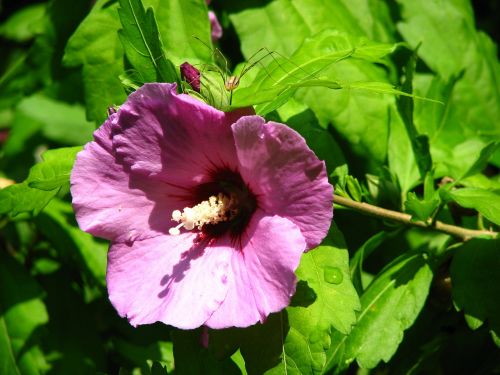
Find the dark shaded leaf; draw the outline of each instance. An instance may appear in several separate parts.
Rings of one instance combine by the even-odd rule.
[[[46,370],[47,365],[38,344],[37,330],[48,322],[48,315],[44,304],[41,299],[43,293],[40,287],[21,265],[3,251],[0,251],[0,373],[5,375],[40,374]]]
[[[465,314],[477,322],[471,323],[471,319],[468,320],[469,324],[475,330],[487,320],[492,334],[498,338],[500,334],[500,301],[498,297],[500,294],[500,276],[498,271],[500,268],[500,240],[472,239],[457,249],[453,257],[450,271],[452,280],[453,291],[453,299],[456,306],[459,310],[464,310]]]

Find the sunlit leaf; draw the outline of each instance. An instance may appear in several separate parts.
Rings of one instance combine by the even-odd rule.
[[[463,189],[449,190],[451,191],[441,190],[441,193],[445,198],[453,200],[463,207],[476,209],[489,220],[498,225],[500,225],[500,193],[497,191],[492,191],[476,188],[461,188]]]
[[[396,351],[404,336],[404,331],[412,325],[425,303],[433,273],[423,254],[419,253],[409,253],[401,256],[388,265],[372,282],[361,296],[361,307],[356,324],[350,334],[344,335],[337,332],[333,334],[331,346],[327,354],[327,368],[339,371],[346,367],[355,360],[363,368],[373,368],[382,360],[387,362]]]
[[[106,119],[108,107],[121,104],[126,98],[125,92],[119,78],[120,74],[124,74],[123,55],[123,49],[118,37],[117,32],[121,26],[117,12],[117,3],[108,6],[108,0],[98,0],[91,11],[83,21],[69,40],[65,50],[63,61],[69,67],[82,66],[83,80],[88,118],[100,124]]]
[[[164,49],[168,57],[178,66],[186,60],[192,65],[200,63],[212,63],[214,53],[211,49],[210,25],[208,15],[206,3],[204,0],[187,1],[180,0],[170,1],[152,0],[148,2],[154,7],[157,23]]]
[[[76,155],[83,148],[79,147],[50,150],[44,153],[42,162],[32,167],[28,177],[24,182],[18,184],[12,185],[0,190],[0,214],[7,214],[10,218],[14,217],[21,213],[25,213],[36,215],[47,205],[50,200],[58,194],[63,194],[69,191],[69,180],[70,174]]]
[[[500,68],[495,45],[484,33],[476,30],[472,7],[470,1],[451,1],[445,2],[427,1],[397,0],[400,7],[402,20],[398,24],[398,28],[404,38],[413,48],[421,43],[418,53],[425,63],[446,82],[459,77],[454,88],[448,115],[448,120],[438,125],[442,144],[457,145],[474,136],[486,141],[500,137],[500,129],[497,125],[500,114],[500,89],[498,84],[500,77]],[[479,143],[475,151],[477,153],[484,145]],[[454,137],[446,136],[445,132],[451,132]],[[446,123],[452,119],[454,124]]]
[[[118,32],[127,57],[136,70],[141,82],[175,82],[179,80],[173,63],[165,57],[155,18],[153,8],[148,8],[146,12],[141,1],[137,0],[119,0],[120,6],[118,10],[122,27],[123,29]]]

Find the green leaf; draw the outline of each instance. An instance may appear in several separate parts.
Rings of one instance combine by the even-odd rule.
[[[176,330],[172,332],[172,339],[174,351],[175,367],[176,373],[190,375],[204,374],[211,375],[221,374],[236,375],[242,374],[238,367],[230,358],[218,359],[208,350],[201,345],[201,337],[202,333],[200,329],[186,331]]]
[[[171,61],[165,57],[153,9],[149,7],[146,12],[142,3],[140,0],[119,0],[120,6],[118,10],[122,27],[123,29],[118,32],[127,57],[136,70],[139,77],[142,82],[178,82],[178,77],[175,68]]]
[[[168,375],[168,373],[166,367],[163,367],[160,363],[155,361],[152,365],[151,368],[151,375]]]
[[[6,375],[33,374],[40,374],[45,373],[46,367],[45,360],[38,344],[37,330],[48,322],[48,316],[44,304],[41,299],[43,292],[36,282],[22,266],[4,252],[0,250],[0,373]]]
[[[344,164],[340,165],[334,169],[330,176],[331,181],[334,186],[334,194],[340,195],[345,197],[349,197],[346,191],[346,182],[349,171],[348,170],[348,166],[345,162]]]
[[[472,165],[469,168],[458,180],[462,180],[482,172],[485,168],[488,162],[494,153],[499,149],[500,145],[500,141],[494,141],[486,145],[481,151],[479,155]]]
[[[266,41],[265,46],[271,50],[290,55],[302,42],[306,37],[327,29],[335,29],[359,36],[364,36],[373,40],[378,40],[390,43],[393,39],[392,33],[394,28],[390,19],[389,9],[387,5],[378,3],[376,5],[364,0],[357,1],[354,7],[351,1],[345,0],[333,2],[325,2],[321,0],[301,0],[297,1],[285,0],[274,0],[262,7],[248,9],[230,16],[237,32],[240,37],[243,53],[247,58],[263,46],[262,41]],[[280,24],[280,29],[274,26]]]
[[[348,334],[356,320],[355,312],[360,306],[357,294],[350,280],[348,261],[348,255],[343,237],[335,225],[322,245],[304,254],[296,273],[299,280],[296,292],[289,307],[280,313],[271,315],[265,323],[238,332],[241,350],[249,374],[284,374],[320,374],[325,366],[325,351],[330,347],[330,333],[333,328]]]
[[[465,179],[460,181],[460,185],[462,185],[465,187],[471,187],[483,189],[488,190],[495,190],[500,191],[500,181],[489,178],[483,174],[475,174],[475,175],[468,177]]]
[[[350,332],[352,325],[356,322],[355,311],[360,309],[359,299],[350,279],[347,249],[342,234],[334,224],[328,237],[324,240],[322,245],[310,251],[303,255],[299,267],[296,272],[299,282],[299,290],[287,311],[291,329],[297,330],[306,337],[316,335],[318,331],[328,333],[331,327],[341,332],[346,333]],[[310,292],[316,296],[315,301],[310,301]],[[305,292],[305,299],[301,294]]]
[[[277,96],[282,95],[286,92],[290,93],[287,89],[293,88],[318,86],[327,87],[333,89],[350,88],[350,83],[344,79],[339,82],[319,77],[315,74],[323,71],[329,66],[348,58],[353,58],[373,62],[380,62],[382,58],[393,52],[396,46],[391,44],[374,43],[362,38],[331,30],[326,30],[305,40],[301,46],[289,59],[281,55],[264,50],[248,62],[249,66],[258,62],[259,58],[264,59],[270,54],[272,58],[270,63],[261,69],[252,83],[246,87],[241,87],[235,90],[233,97],[233,107],[245,107],[251,105],[274,100]],[[365,88],[372,88],[368,83]],[[357,88],[363,88],[359,83]]]
[[[107,118],[107,108],[114,105],[119,105],[125,100],[126,95],[120,80],[119,76],[124,73],[123,58],[123,50],[117,34],[120,24],[117,12],[117,3],[108,6],[109,0],[98,0],[88,15],[79,26],[69,40],[66,47],[63,62],[66,66],[73,67],[82,65],[83,80],[88,118],[100,124]]]
[[[209,19],[207,15],[207,9],[206,2],[202,0],[185,1],[181,0],[172,0],[168,1],[157,1],[157,5],[154,6],[158,27],[166,54],[173,61],[175,65],[179,65],[185,61],[195,64],[202,63],[211,63],[213,59],[211,36]]]
[[[429,148],[428,136],[419,135],[414,123],[414,107],[413,98],[406,96],[400,96],[397,101],[398,109],[405,126],[407,134],[409,138],[420,175],[423,180],[427,172],[431,170],[432,166],[432,160]],[[405,67],[405,80],[403,84],[402,90],[409,94],[413,94],[413,78],[416,67],[417,58],[416,51],[414,51]]]
[[[330,175],[338,165],[345,163],[345,158],[340,147],[328,130],[323,128],[319,125],[316,117],[312,111],[302,104],[292,99],[279,109],[280,121],[288,125],[302,135],[305,139],[308,146],[313,150],[320,160],[324,160],[327,168],[327,173]]]
[[[50,318],[45,328],[48,334],[44,336],[44,347],[50,350],[46,358],[52,367],[52,371],[56,374],[94,374],[105,369],[106,353],[104,347],[105,343],[99,335],[99,331],[106,321],[105,310],[98,309],[96,303],[91,304],[84,300],[80,280],[75,278],[75,272],[62,266],[57,271],[38,277],[46,292],[45,302]]]
[[[67,263],[74,263],[74,268],[78,270],[90,278],[91,282],[103,287],[105,286],[105,282],[108,242],[98,240],[91,235],[80,230],[76,222],[71,204],[65,202],[54,198],[45,208],[41,214],[37,217],[37,222],[40,230],[45,236],[59,252],[61,257],[70,261]]]
[[[408,253],[399,257],[386,267],[372,282],[361,297],[361,309],[359,313],[357,323],[349,335],[343,335],[337,332],[332,337],[332,344],[327,354],[327,369],[335,368],[338,372],[356,359],[361,368],[373,368],[382,360],[388,362],[397,349],[403,339],[404,331],[412,325],[423,306],[426,300],[433,274],[424,254],[418,253]]]
[[[23,116],[25,121],[30,120],[39,123],[39,127],[43,135],[50,140],[58,142],[65,145],[83,145],[92,139],[92,134],[95,129],[95,124],[86,120],[84,108],[76,103],[72,105],[46,97],[40,94],[36,94],[24,99],[19,103],[16,109],[16,114]],[[17,124],[22,127],[25,124]]]
[[[309,106],[315,113],[321,125],[326,126],[331,123],[340,135],[346,138],[355,154],[366,158],[368,163],[373,165],[385,161],[387,150],[388,126],[393,119],[389,114],[389,110],[394,104],[394,98],[383,94],[367,92],[360,90],[333,90],[325,88],[310,88],[297,91],[296,98]],[[386,81],[385,72],[371,63],[354,59],[347,59],[336,64],[325,70],[321,74],[335,79],[339,77],[348,82],[365,81]]]
[[[412,220],[420,220],[426,222],[431,218],[438,208],[440,204],[440,199],[436,198],[432,199],[419,199],[415,193],[409,191],[405,205],[405,211],[412,215]]]
[[[412,148],[412,144],[405,125],[403,121],[396,111],[396,109],[391,107],[389,114],[390,118],[389,123],[388,150],[387,148],[388,163],[390,170],[397,178],[401,191],[401,198],[406,197],[406,193],[418,183],[420,175],[417,164],[415,160],[415,154]]]
[[[149,367],[148,363],[152,360],[166,367],[166,371],[174,369],[173,346],[172,342],[161,339],[162,332],[155,331],[157,337],[147,337],[147,342],[145,342],[144,334],[139,332],[134,332],[134,335],[130,338],[124,339],[120,337],[112,337],[113,346],[118,354],[123,358],[119,363],[130,363],[133,367],[137,367],[141,369],[148,369]],[[134,342],[134,337],[137,340]]]
[[[7,214],[11,219],[21,213],[25,213],[36,215],[47,205],[50,200],[58,194],[63,194],[69,191],[69,180],[70,174],[76,155],[83,148],[79,147],[72,147],[70,148],[62,148],[48,151],[43,154],[41,163],[34,165],[30,170],[28,178],[23,182],[18,184],[12,185],[0,190],[0,214]]]
[[[472,239],[458,248],[454,254],[450,270],[452,285],[453,300],[457,309],[464,310],[469,324],[475,330],[487,320],[494,336],[498,337],[500,333],[500,301],[498,297],[500,293],[500,279],[498,271],[500,267],[500,240]]]
[[[405,40],[413,47],[421,43],[418,54],[430,68],[446,81],[463,74],[454,87],[450,109],[456,125],[449,124],[449,130],[454,132],[459,140],[452,144],[457,145],[474,135],[486,142],[500,138],[500,129],[497,122],[500,117],[500,88],[498,84],[500,77],[500,65],[494,43],[484,34],[476,30],[473,12],[470,2],[462,1],[425,1],[397,0],[401,7],[402,21],[398,24],[398,28]],[[444,142],[451,143],[451,139],[440,134]]]
[[[346,177],[346,183],[347,191],[352,198],[353,199],[358,202],[361,202],[362,198],[362,189],[357,178],[349,175],[347,176]]]
[[[69,191],[69,181],[70,175],[77,153],[81,151],[83,147],[68,147],[45,151],[42,156],[42,161],[31,168],[28,177],[25,181],[31,187],[46,191],[57,189],[61,189],[66,192]]]
[[[367,240],[355,253],[350,262],[350,275],[354,286],[359,294],[361,294],[365,288],[362,281],[363,267],[363,263],[366,258],[382,244],[385,240],[391,236],[388,232],[383,231],[374,235]]]
[[[308,1],[275,0],[260,8],[253,8],[230,16],[240,39],[243,53],[247,59],[264,45],[270,50],[289,56],[295,51],[306,38],[322,31],[347,34],[352,38],[370,38],[390,43],[393,39],[386,31],[385,25],[390,24],[386,5],[363,0],[357,1],[354,7],[351,2],[344,1],[326,2],[320,0]],[[315,113],[321,125],[326,128],[330,124],[352,145],[355,155],[364,157],[370,168],[386,161],[388,126],[390,120],[388,106],[394,106],[394,99],[388,96],[364,92],[360,90],[333,90],[326,88],[308,88],[298,90],[295,97],[310,107]],[[317,74],[335,82],[382,82],[389,83],[387,72],[371,63],[350,58],[339,62]],[[374,15],[382,15],[379,21]],[[334,48],[327,53],[335,53]]]
[[[456,202],[462,207],[475,209],[483,215],[489,220],[495,224],[500,225],[500,195],[498,191],[492,191],[475,188],[464,188],[460,189],[447,191],[442,189],[440,191],[442,196],[449,200],[450,199]]]
[[[35,4],[23,7],[11,16],[4,22],[0,26],[0,35],[5,38],[18,42],[25,42],[31,39],[35,36],[43,31],[42,21],[46,13],[47,4],[44,3],[40,4]]]

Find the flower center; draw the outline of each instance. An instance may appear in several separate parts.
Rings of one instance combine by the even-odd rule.
[[[196,228],[201,231],[204,225],[214,225],[231,220],[238,214],[237,201],[236,197],[233,195],[227,196],[221,192],[217,196],[212,195],[206,200],[192,207],[185,207],[182,212],[179,210],[174,210],[172,213],[172,220],[180,224],[168,230],[171,235],[179,235],[181,226],[182,227],[187,230],[192,230]]]
[[[243,180],[240,174],[228,168],[222,168],[209,172],[208,181],[195,186],[191,189],[189,198],[193,205],[180,210],[172,211],[172,220],[180,224],[168,230],[171,235],[180,235],[180,229],[191,230],[196,229],[201,232],[201,238],[217,238],[226,234],[230,235],[233,240],[237,240],[244,232],[253,214],[258,206],[257,198]]]

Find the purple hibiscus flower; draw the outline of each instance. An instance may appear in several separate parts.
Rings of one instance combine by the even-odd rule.
[[[303,252],[318,245],[327,233],[332,217],[332,188],[327,179],[324,162],[318,160],[300,135],[283,124],[268,122],[256,115],[244,116],[245,112],[223,113],[185,94],[177,94],[175,84],[155,83],[145,85],[129,96],[126,102],[94,134],[94,139],[78,155],[71,177],[71,193],[78,223],[83,230],[111,241],[108,257],[107,283],[110,300],[121,316],[126,316],[132,325],[160,322],[188,330],[203,325],[213,328],[249,326],[286,307],[295,291],[296,278],[294,273]]]

